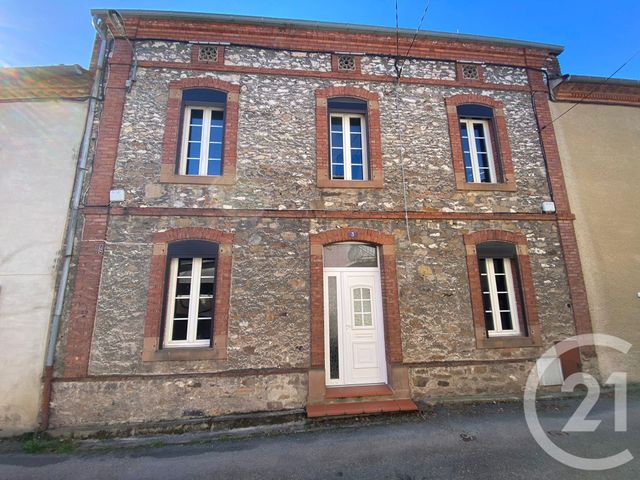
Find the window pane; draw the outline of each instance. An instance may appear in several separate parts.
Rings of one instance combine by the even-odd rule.
[[[174,318],[184,318],[188,317],[189,309],[189,298],[175,299],[174,310]]]
[[[199,173],[199,167],[200,163],[199,159],[188,159],[187,162],[186,174],[189,175],[198,175]]]
[[[342,118],[340,117],[331,117],[331,131],[334,132],[342,132]]]
[[[474,123],[473,126],[473,130],[475,138],[481,138],[485,136],[484,133],[484,128],[483,124],[479,123]]]
[[[480,259],[479,262],[479,269],[481,274],[487,273],[486,272],[486,259]]]
[[[363,180],[364,178],[363,174],[364,172],[363,167],[358,165],[354,165],[353,167],[352,165],[352,180]]]
[[[506,310],[506,311],[510,310],[508,294],[506,293],[498,293],[498,297],[499,305],[500,310]]]
[[[197,142],[201,141],[202,137],[202,127],[200,126],[191,126],[189,130],[189,135],[188,139],[191,141],[195,141]]]
[[[486,275],[482,275],[480,276],[481,288],[482,292],[484,293],[489,291],[488,281],[488,277]]]
[[[198,318],[210,318],[212,315],[212,310],[213,298],[199,298]]]
[[[187,326],[188,320],[174,320],[173,323],[172,340],[187,340]]]
[[[200,319],[198,321],[196,333],[196,340],[206,340],[211,338],[211,326],[212,322],[211,319]]]
[[[207,175],[212,176],[218,176],[222,175],[222,162],[219,158],[214,160],[209,160],[208,162]]]
[[[487,151],[486,145],[486,141],[484,139],[476,138],[475,142],[476,144],[476,150],[479,154],[488,152]]]
[[[190,293],[190,288],[191,282],[189,278],[179,278],[177,279],[176,290],[176,296],[188,296]]]
[[[337,310],[337,280],[335,276],[328,277],[328,298],[329,320],[329,342],[330,364],[330,379],[339,379],[339,362],[338,339]]]
[[[361,149],[352,149],[351,152],[351,161],[352,165],[362,165],[363,163],[363,153]]]
[[[200,294],[201,295],[213,295],[214,291],[214,279],[212,278],[201,279]]]
[[[491,298],[489,293],[483,293],[483,304],[484,310],[490,312],[492,311]]]
[[[332,167],[332,178],[335,179],[344,179],[344,166],[340,164],[334,164]]]
[[[201,277],[211,277],[215,275],[215,260],[213,259],[206,259],[206,258],[202,260]]]
[[[364,244],[358,244],[341,243],[330,245],[324,247],[324,267],[378,267],[377,252],[377,247]]]
[[[360,134],[356,134],[352,133],[350,137],[351,143],[351,147],[354,148],[361,148],[362,146],[362,135]]]
[[[201,149],[201,143],[197,142],[189,142],[187,146],[187,157],[190,158],[200,159]]]
[[[224,112],[222,111],[217,111],[213,110],[211,116],[211,126],[214,127],[221,132],[223,125],[224,116]]]
[[[352,133],[355,132],[361,132],[361,123],[362,123],[360,118],[350,118],[350,129]]]
[[[214,143],[210,142],[209,147],[209,159],[218,159],[222,158],[222,144],[220,143]]]
[[[192,109],[191,111],[191,115],[190,124],[193,125],[200,125],[200,127],[203,123],[203,110],[199,109]]]
[[[372,326],[372,317],[371,313],[364,313],[363,316],[363,326]]]
[[[493,331],[495,330],[493,316],[491,312],[485,312],[484,316],[485,320],[486,329],[489,331]]]
[[[495,273],[503,273],[505,272],[504,267],[504,260],[500,258],[495,258],[497,259],[493,259],[494,269]]]
[[[496,287],[498,292],[505,292],[507,291],[507,287],[506,276],[504,275],[498,275],[495,277],[496,283]]]
[[[513,330],[513,325],[512,321],[511,314],[510,312],[501,312],[500,315],[501,318],[502,330]]]
[[[484,153],[478,153],[478,164],[479,168],[483,169],[488,169],[489,167],[489,161],[488,154]]]
[[[181,258],[179,259],[178,268],[178,276],[184,277],[182,276],[190,277],[192,274],[192,266],[193,260],[190,258]]]
[[[332,133],[331,136],[331,142],[332,147],[342,147],[343,145],[343,134],[341,133]]]

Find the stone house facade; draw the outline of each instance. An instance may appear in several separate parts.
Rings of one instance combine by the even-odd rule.
[[[416,401],[455,396],[507,395],[518,393],[540,353],[565,337],[591,329],[569,205],[552,128],[539,132],[539,123],[550,116],[544,72],[556,69],[559,46],[421,32],[405,59],[413,32],[399,31],[399,51],[393,29],[197,14],[124,11],[127,39],[116,38],[111,50],[78,251],[56,361],[51,408],[52,427],[189,419],[232,413],[306,408],[310,416],[414,409]],[[555,213],[542,213],[541,203],[555,201]],[[113,191],[124,190],[124,199],[109,201]]]

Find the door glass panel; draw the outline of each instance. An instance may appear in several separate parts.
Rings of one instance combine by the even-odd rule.
[[[352,289],[353,316],[354,326],[359,327],[367,327],[372,326],[372,306],[370,289],[365,287],[360,287]]]
[[[329,245],[324,248],[324,267],[378,267],[377,247],[365,244],[345,243]]]
[[[330,276],[328,279],[328,302],[329,324],[329,347],[330,379],[339,379],[339,359],[338,336],[338,309],[337,286],[337,276]]]

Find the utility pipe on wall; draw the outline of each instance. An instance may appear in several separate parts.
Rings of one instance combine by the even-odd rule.
[[[100,38],[100,47],[96,67],[96,71],[92,88],[79,157],[76,169],[74,188],[71,200],[71,212],[65,236],[65,246],[60,278],[56,294],[56,300],[50,330],[45,362],[40,426],[42,430],[46,430],[49,425],[50,406],[54,359],[65,295],[74,243],[75,232],[77,227],[79,210],[90,145],[96,106],[104,72],[104,64],[107,46],[106,26],[103,20],[94,15],[93,24]]]

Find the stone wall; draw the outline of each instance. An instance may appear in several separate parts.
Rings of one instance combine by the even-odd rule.
[[[517,192],[463,192],[456,190],[444,97],[476,91],[471,89],[420,85],[401,85],[397,103],[395,86],[389,83],[342,81],[294,77],[151,69],[140,69],[136,84],[127,98],[113,188],[124,188],[127,193],[126,206],[150,206],[203,208],[318,209],[378,210],[395,211],[403,209],[399,133],[404,147],[404,163],[408,189],[408,209],[413,210],[437,209],[446,212],[516,212],[539,213],[541,202],[550,199],[529,93],[482,90],[484,94],[503,102],[515,173]],[[240,85],[237,167],[237,182],[231,186],[201,186],[170,184],[159,184],[164,122],[170,81],[196,76],[207,76]],[[379,94],[380,103],[384,182],[384,189],[318,189],[315,185],[315,90],[337,85],[357,86]]]
[[[225,414],[302,408],[306,394],[306,375],[300,374],[284,375],[261,375],[238,377],[218,377],[204,376],[144,378],[82,382],[54,382],[51,427],[80,427],[154,422],[168,420],[203,418]]]

